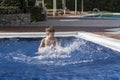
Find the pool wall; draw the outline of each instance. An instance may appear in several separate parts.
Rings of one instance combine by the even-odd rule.
[[[107,37],[99,35],[93,34],[94,33],[84,32],[56,32],[55,36],[58,37],[78,37],[84,39],[88,41],[90,41],[97,44],[104,46],[109,48],[120,52],[120,40]],[[15,32],[17,33],[0,33],[0,38],[35,38],[44,37],[47,35],[43,32],[25,32],[19,33]]]
[[[109,48],[120,52],[120,40],[112,38],[111,38],[104,36],[98,35],[91,33],[85,32],[81,32],[83,33],[78,33],[79,37],[88,41],[90,41],[97,44],[104,46]]]

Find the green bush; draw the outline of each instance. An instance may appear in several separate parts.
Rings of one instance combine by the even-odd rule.
[[[31,17],[32,21],[38,22],[36,21],[41,21],[45,20],[45,15],[41,13],[43,12],[41,7],[33,6],[35,7],[31,7],[30,9]]]
[[[20,6],[19,7],[23,13],[26,13],[27,11],[28,3],[27,5],[27,0],[19,0],[20,2]]]
[[[38,21],[42,21],[45,20],[45,15],[41,13],[43,12],[42,7],[38,6],[40,7],[36,6],[35,5],[36,0],[0,0],[0,14],[10,14],[25,13],[30,13],[31,15],[31,21],[36,21],[34,22]]]
[[[35,6],[35,4],[36,0],[28,0],[28,6],[30,7],[31,6]]]
[[[14,7],[12,6],[6,7],[0,6],[0,14],[12,14],[21,13],[21,11],[18,7]]]
[[[21,4],[20,5],[20,0],[0,0],[0,6],[20,6]]]
[[[1,6],[6,8],[4,8],[5,10],[2,11],[9,11],[9,10],[6,10],[7,7],[11,7],[12,6],[12,8],[15,7],[16,10],[16,7],[20,9],[22,13],[26,13],[27,11],[28,2],[27,2],[28,0],[0,0],[0,6]],[[9,12],[5,12],[5,13],[9,13]],[[12,10],[11,8],[10,9]],[[14,10],[13,10],[14,13]],[[18,10],[18,9],[17,10]],[[10,12],[11,12],[11,11]]]

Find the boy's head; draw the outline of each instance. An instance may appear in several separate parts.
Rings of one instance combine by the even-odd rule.
[[[47,36],[52,37],[54,37],[55,29],[53,27],[49,27],[45,29]]]

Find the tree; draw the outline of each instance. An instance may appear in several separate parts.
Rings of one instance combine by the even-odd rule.
[[[36,0],[28,0],[28,6],[35,6],[35,4]]]
[[[20,4],[19,0],[0,0],[0,6],[20,6]]]
[[[20,4],[19,8],[21,9],[23,13],[26,13],[27,11],[27,5],[25,0],[19,0]]]

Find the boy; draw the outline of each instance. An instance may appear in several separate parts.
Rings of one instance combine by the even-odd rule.
[[[49,47],[49,49],[51,49],[55,47],[55,46],[59,46],[59,44],[57,38],[54,37],[54,35],[55,31],[53,27],[50,27],[46,28],[45,32],[46,30],[46,38],[43,38],[41,41],[40,45],[38,49],[38,52],[43,53],[44,53],[44,51],[43,47]]]

